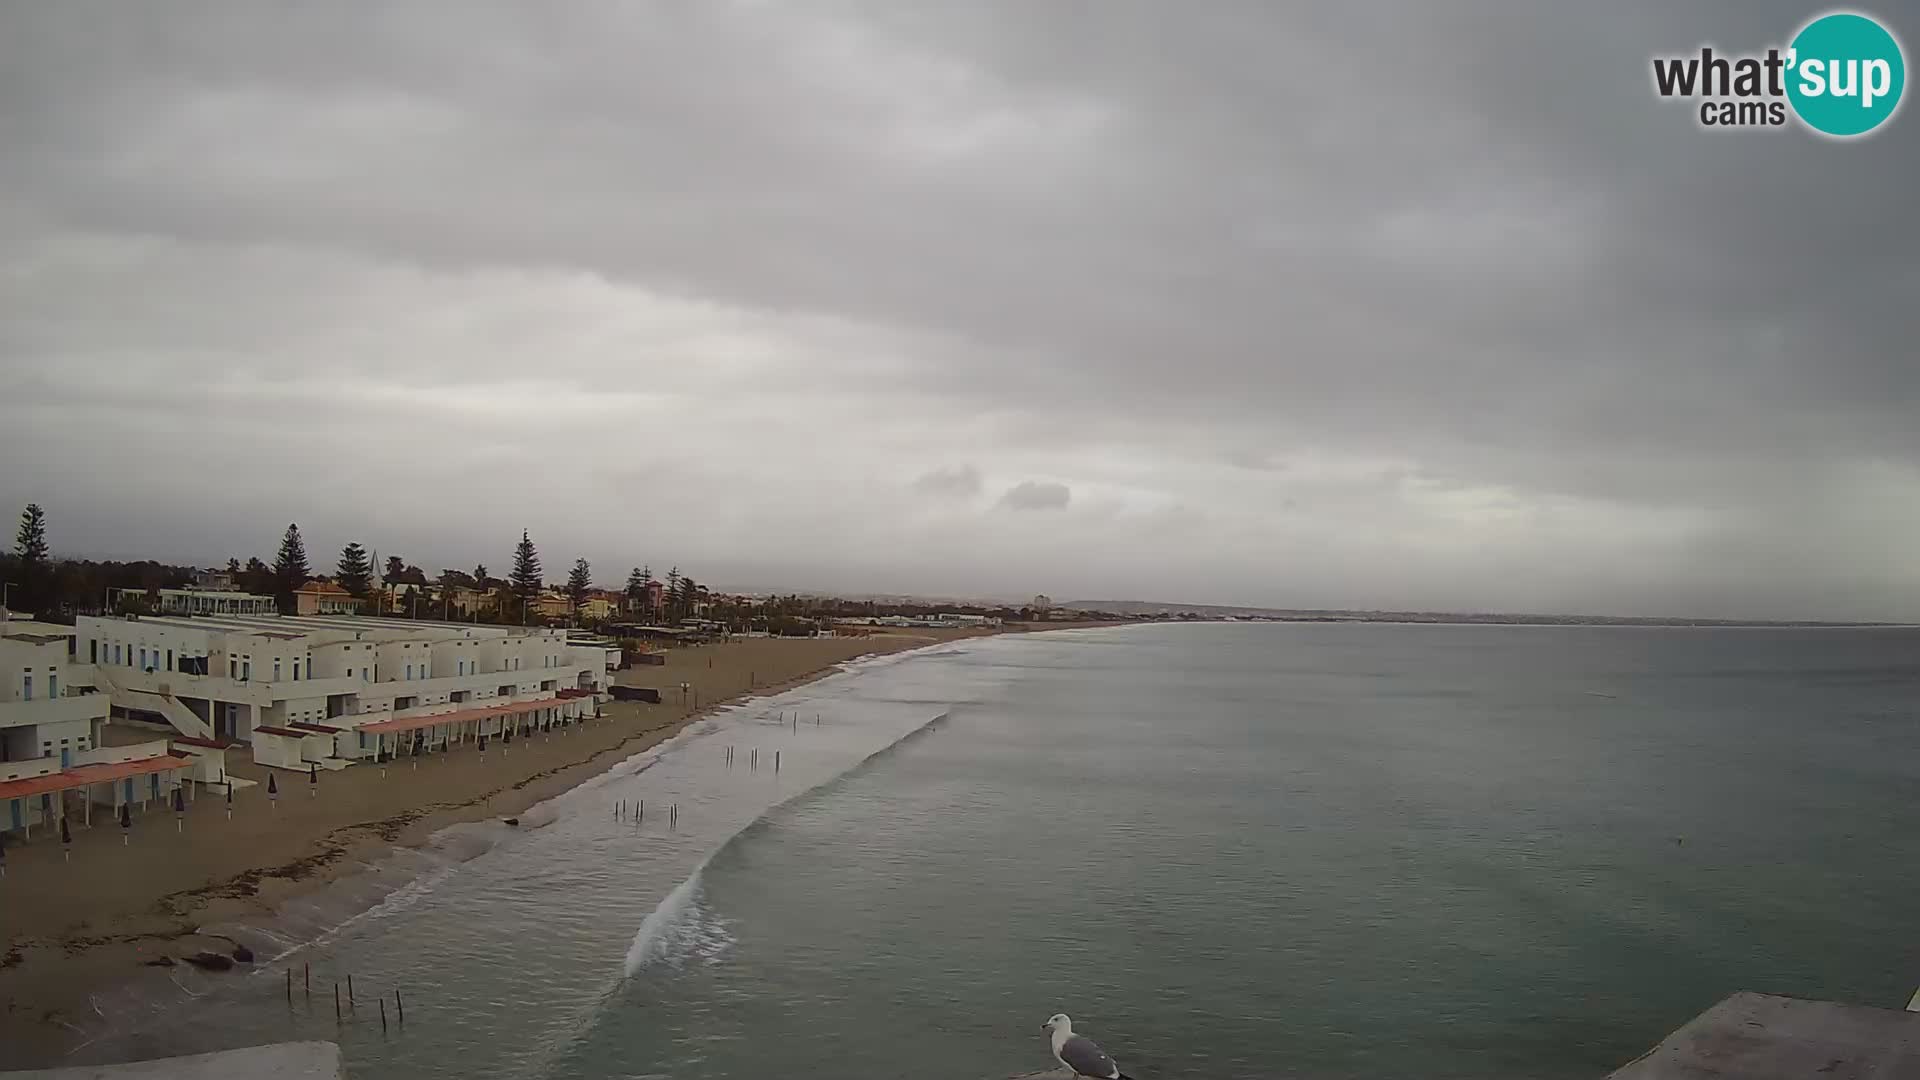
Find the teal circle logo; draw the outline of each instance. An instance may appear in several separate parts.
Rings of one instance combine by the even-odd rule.
[[[1787,94],[1793,108],[1802,121],[1816,131],[1836,138],[1867,134],[1890,118],[1898,107],[1904,90],[1905,70],[1903,52],[1894,36],[1873,18],[1849,12],[1823,15],[1804,26],[1790,43]]]

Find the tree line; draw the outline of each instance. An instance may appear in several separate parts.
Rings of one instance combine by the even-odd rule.
[[[54,558],[49,545],[46,513],[32,502],[21,513],[12,550],[0,554],[0,576],[8,608],[67,623],[78,614],[151,613],[159,590],[190,586],[200,569],[146,560],[125,562]],[[838,616],[927,615],[943,609],[995,615],[1011,620],[1031,617],[1027,608],[860,601],[792,594],[748,602],[725,596],[712,596],[676,566],[660,579],[645,564],[632,568],[622,591],[628,611],[614,615],[614,621],[661,620],[674,625],[700,616],[732,629],[798,630]],[[446,569],[431,578],[419,567],[394,554],[384,558],[377,577],[385,592],[404,585],[417,601],[401,614],[511,624],[541,621],[536,605],[546,587],[540,554],[525,529],[511,552],[507,576],[495,578],[483,563],[468,571]],[[230,558],[224,567],[237,590],[274,598],[281,613],[297,611],[296,591],[316,577],[297,523],[287,525],[273,560]],[[330,579],[358,600],[376,602],[374,559],[366,547],[356,540],[342,548]],[[594,622],[581,616],[596,589],[590,562],[581,557],[572,564],[562,590],[575,621]]]
[[[147,561],[123,562],[54,558],[49,545],[47,515],[38,503],[30,503],[21,513],[12,550],[0,554],[0,581],[6,584],[5,604],[12,609],[63,622],[78,614],[151,613],[160,590],[191,586],[200,568]],[[482,563],[469,571],[447,569],[430,578],[420,567],[392,554],[377,569],[367,547],[355,540],[341,549],[330,580],[358,600],[374,603],[403,585],[418,605],[400,614],[452,618],[456,596],[462,598],[460,617],[499,623],[540,622],[537,604],[546,587],[540,555],[527,529],[512,550],[507,576],[495,578]],[[317,577],[298,523],[290,523],[283,532],[274,560],[229,558],[224,569],[237,591],[273,597],[281,613],[297,612],[297,591]],[[661,584],[658,609],[643,614],[678,621],[693,617],[700,608],[702,589],[675,566]],[[576,618],[596,591],[591,563],[582,557],[572,564],[561,591]],[[633,609],[655,594],[650,567],[634,567],[623,591]]]

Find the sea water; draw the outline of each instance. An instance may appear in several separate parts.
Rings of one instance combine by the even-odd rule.
[[[1909,917],[1920,873],[1911,821],[1920,787],[1920,632],[1894,631],[1205,623],[984,638],[872,661],[798,690],[731,709],[526,816],[521,827],[466,825],[271,924],[229,930],[278,936],[282,953],[255,976],[190,976],[103,1021],[80,1061],[307,1037],[341,1041],[354,1077],[1001,1077],[1050,1065],[1040,1022],[1064,1010],[1137,1077],[1598,1077],[1727,993],[1744,988],[1899,1007],[1920,982]],[[336,1023],[331,985],[352,973],[356,1007]]]

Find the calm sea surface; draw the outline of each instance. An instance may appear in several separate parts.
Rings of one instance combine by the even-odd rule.
[[[1920,982],[1913,914],[1920,891],[1920,632],[1213,624],[1122,628],[979,640],[870,663],[795,692],[736,709],[527,816],[525,827],[471,826],[261,927],[229,927],[272,955],[383,895],[376,906],[250,978],[187,974],[103,1001],[101,1033],[79,1061],[301,1037],[342,1041],[354,1077],[817,1077],[982,1080],[1048,1067],[1041,1020],[1065,1010],[1137,1077],[1600,1077],[1727,993],[1745,988],[1900,1007]],[[311,963],[315,989],[287,1004],[283,969]],[[352,973],[358,1006],[336,1025],[330,986]],[[615,819],[614,804],[645,799],[645,821]],[[383,1036],[372,998],[384,992],[392,1026]]]

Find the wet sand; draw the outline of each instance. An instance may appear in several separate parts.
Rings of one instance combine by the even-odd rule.
[[[99,812],[91,829],[74,829],[71,863],[65,861],[56,834],[36,830],[32,843],[9,843],[0,896],[0,1044],[46,1051],[72,1034],[65,1022],[90,1010],[90,993],[139,973],[141,964],[161,956],[182,957],[210,946],[207,937],[184,941],[201,926],[270,913],[291,898],[360,869],[396,844],[417,845],[450,823],[516,815],[674,734],[704,712],[747,696],[777,692],[829,673],[845,661],[993,631],[911,629],[852,638],[752,639],[668,651],[665,666],[636,666],[618,674],[617,683],[661,688],[663,703],[609,702],[600,718],[544,739],[516,740],[504,755],[496,741],[484,756],[471,744],[412,763],[403,759],[383,771],[370,762],[322,775],[314,786],[301,775],[255,766],[243,746],[229,752],[229,772],[261,783],[235,793],[231,821],[221,792],[201,790],[176,830],[175,814],[157,802],[135,817],[125,845],[118,824]],[[268,771],[278,778],[277,802],[265,792]],[[682,704],[681,682],[692,686]]]

